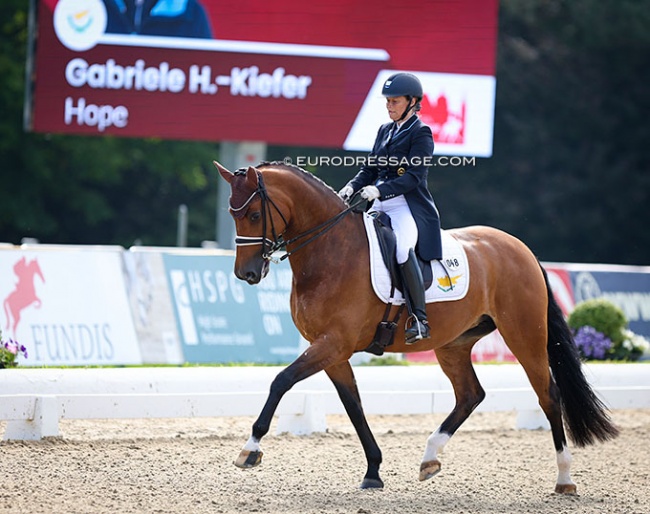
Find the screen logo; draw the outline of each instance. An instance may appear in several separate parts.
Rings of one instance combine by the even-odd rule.
[[[60,0],[57,4],[54,11],[54,26],[57,37],[66,48],[76,51],[85,51],[94,47],[105,32],[107,21],[107,14],[105,6],[101,0]]]

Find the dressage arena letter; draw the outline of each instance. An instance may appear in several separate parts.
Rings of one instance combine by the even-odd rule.
[[[64,120],[66,125],[71,125],[76,117],[77,126],[96,126],[99,132],[103,132],[106,127],[114,126],[118,128],[123,128],[127,126],[128,120],[128,109],[124,106],[119,106],[115,107],[108,105],[104,105],[86,104],[85,98],[80,98],[75,106],[71,97],[65,99],[65,109]]]

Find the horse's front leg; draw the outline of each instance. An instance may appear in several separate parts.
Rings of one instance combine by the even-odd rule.
[[[376,442],[363,412],[361,401],[352,368],[349,361],[329,367],[325,370],[335,387],[347,413],[358,435],[365,453],[367,462],[367,472],[361,485],[361,489],[376,488],[383,488],[383,482],[379,475],[379,468],[382,461],[381,450]]]
[[[260,448],[260,440],[268,433],[273,416],[281,399],[296,383],[309,377],[340,359],[332,347],[322,343],[314,343],[308,348],[290,365],[279,373],[271,384],[269,395],[259,416],[253,425],[251,436],[244,446],[234,464],[241,468],[251,468],[260,464],[263,454]]]

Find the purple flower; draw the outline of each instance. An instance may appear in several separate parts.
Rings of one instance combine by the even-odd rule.
[[[608,351],[612,345],[612,341],[606,336],[592,327],[590,326],[583,326],[578,329],[575,335],[575,343],[582,355],[588,359],[604,359]]]
[[[5,343],[5,348],[10,352],[14,354],[16,354],[18,350],[18,346],[17,345],[14,341],[10,339],[9,341]]]
[[[3,342],[0,331],[0,368],[15,367],[17,364],[16,359],[21,354],[27,359],[27,350],[25,346],[12,339]]]

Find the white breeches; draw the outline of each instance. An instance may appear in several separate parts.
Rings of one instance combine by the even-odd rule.
[[[403,195],[402,195],[383,201],[376,199],[372,206],[372,210],[385,213],[390,217],[393,230],[396,235],[397,248],[396,249],[396,255],[398,264],[402,264],[408,260],[409,250],[415,248],[418,238],[418,229],[409,207]]]

